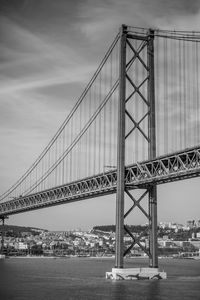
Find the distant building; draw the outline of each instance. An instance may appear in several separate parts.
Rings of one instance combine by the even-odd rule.
[[[159,227],[165,229],[165,228],[169,228],[169,222],[160,222],[159,225]]]
[[[28,248],[28,247],[27,243],[20,242],[16,242],[18,243],[15,243],[15,249],[20,250],[27,250]]]
[[[172,222],[160,222],[159,225],[160,228],[165,229],[169,228],[172,229],[178,230],[183,229],[183,225],[181,224],[176,223]]]
[[[189,247],[191,245],[190,241],[173,241],[174,243],[175,244],[180,247]]]
[[[188,222],[186,223],[188,228],[191,229],[195,227],[195,221],[193,220],[188,220],[190,221],[186,221]]]
[[[166,248],[176,248],[177,246],[175,243],[170,240],[159,240],[158,243],[161,247]]]

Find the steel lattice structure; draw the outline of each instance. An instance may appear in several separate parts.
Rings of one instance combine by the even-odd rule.
[[[113,170],[93,177],[89,177],[85,179],[38,193],[33,194],[25,197],[20,197],[0,204],[0,217],[7,216],[19,213],[42,208],[86,199],[113,193],[116,193],[117,179],[117,170]],[[126,167],[125,172],[125,186],[127,190],[140,188],[141,189],[145,188],[152,184],[161,184],[200,176],[200,147],[194,148],[164,156],[151,160],[139,163]]]

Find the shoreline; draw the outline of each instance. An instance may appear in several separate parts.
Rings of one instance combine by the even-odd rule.
[[[26,255],[24,256],[7,256],[3,259],[37,259],[35,258],[42,259],[87,259],[85,258],[90,259],[115,259],[115,256],[79,256],[75,255],[69,256],[42,256]],[[199,256],[195,257],[170,257],[172,256],[166,257],[158,257],[159,260],[167,259],[188,260],[196,260],[196,261],[200,260],[200,258]],[[149,258],[145,256],[136,256],[134,257],[128,257],[124,259],[136,260],[140,260],[138,259],[144,260]]]
[[[41,258],[62,259],[71,259],[69,258],[81,259],[85,258],[90,259],[113,259],[116,257],[114,256],[75,256],[77,255],[73,256],[35,256],[27,255],[25,256],[7,256],[6,259],[13,259],[17,258],[17,259],[21,258],[23,259],[27,259],[32,258],[30,259],[38,258],[43,259]],[[148,257],[142,256],[137,256],[135,257],[129,257],[125,259],[148,259]]]

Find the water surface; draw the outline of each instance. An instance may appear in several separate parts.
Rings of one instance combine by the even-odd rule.
[[[188,260],[163,259],[159,260],[160,270],[164,269],[167,273],[167,280],[156,280],[150,281],[146,280],[132,281],[118,281],[114,282],[105,279],[105,272],[110,271],[114,265],[114,259],[86,258],[70,258],[66,259],[40,258],[13,258],[0,261],[0,300],[57,300],[83,299],[87,300],[94,299],[115,299],[119,300],[126,299],[144,300],[163,299],[200,300],[200,261]],[[130,259],[125,261],[128,267],[148,267],[148,261],[144,259]]]

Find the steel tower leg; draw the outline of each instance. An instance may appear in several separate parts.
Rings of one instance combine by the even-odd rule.
[[[158,267],[158,263],[157,244],[157,188],[156,186],[152,186],[149,191],[149,208],[150,222],[149,226],[150,232],[150,237],[149,235],[150,242],[149,244],[150,248],[149,267],[156,268]]]
[[[4,250],[4,229],[5,221],[5,217],[3,217],[1,218],[2,224],[2,229],[1,244],[1,253],[3,256]]]
[[[149,81],[148,82],[148,95],[150,107],[149,122],[149,159],[152,159],[156,157],[156,131],[155,108],[155,98],[154,75],[154,31],[150,29],[149,33],[148,54]],[[150,248],[150,253],[149,266],[155,268],[159,267],[158,266],[157,243],[157,187],[158,186],[154,185],[149,188],[149,208],[150,222],[149,220],[150,236],[149,235],[150,242],[149,244]]]
[[[125,169],[125,111],[126,89],[126,33],[127,27],[124,25],[122,25],[121,30],[121,35],[120,58],[120,62],[119,85],[119,92],[118,115],[118,138],[117,161],[117,183],[116,206],[116,242],[115,263],[115,268],[123,268],[124,243],[124,191],[125,187],[124,183]]]

